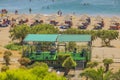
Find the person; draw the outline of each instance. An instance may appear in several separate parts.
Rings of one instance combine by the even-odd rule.
[[[32,11],[31,7],[30,9],[29,7],[29,13],[33,12]]]
[[[77,53],[77,48],[74,48],[73,53]]]
[[[62,16],[62,11],[60,10],[56,13],[60,16]]]
[[[18,14],[18,12],[19,11],[15,10],[15,14]]]

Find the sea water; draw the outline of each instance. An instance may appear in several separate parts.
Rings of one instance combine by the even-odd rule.
[[[71,13],[77,14],[81,14],[98,15],[120,15],[120,0],[0,0],[0,10],[3,9],[7,9],[10,13],[14,13],[15,10],[18,10],[19,13],[29,13],[29,9],[31,8],[32,9],[32,13],[49,14],[56,14],[58,10],[61,10],[63,14],[73,14]]]

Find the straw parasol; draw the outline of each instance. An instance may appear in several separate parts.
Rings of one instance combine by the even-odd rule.
[[[56,17],[58,17],[56,15],[53,15],[49,16],[47,20],[50,21],[56,21]]]
[[[67,14],[64,18],[65,21],[72,21],[72,16],[68,15]]]
[[[95,19],[95,21],[103,21],[103,18],[101,16],[97,16]]]
[[[19,21],[22,19],[22,20],[26,20],[26,18],[27,18],[25,14],[19,16],[15,19]]]

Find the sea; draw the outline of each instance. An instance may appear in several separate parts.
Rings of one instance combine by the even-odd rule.
[[[20,13],[30,14],[29,13],[29,12],[30,7],[32,11],[30,11],[34,14],[56,14],[59,10],[62,11],[62,14],[74,14],[79,15],[83,14],[94,15],[107,15],[120,16],[120,0],[0,0],[0,10],[3,9],[7,9],[9,13],[14,13],[16,9]]]

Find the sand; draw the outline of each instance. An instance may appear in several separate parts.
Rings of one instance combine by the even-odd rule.
[[[94,61],[103,62],[101,61],[105,58],[111,58],[116,62],[110,67],[112,67],[116,70],[117,69],[119,69],[120,65],[120,40],[118,39],[111,42],[111,44],[115,47],[101,47],[101,41],[102,40],[98,39],[93,42],[92,53],[92,61]],[[11,42],[11,39],[9,38],[10,34],[9,33],[10,27],[1,28],[0,26],[0,52],[5,50],[3,47],[7,44]],[[102,28],[105,30],[109,29],[110,21],[111,20],[110,17],[101,17],[103,18],[105,23],[105,27]],[[76,26],[79,22],[80,16],[73,16],[72,18],[73,24],[73,28],[77,28],[77,26]],[[95,16],[90,16],[92,20],[91,24],[89,25],[87,29],[90,30],[94,29],[93,28],[94,23],[95,25]],[[59,27],[59,25],[64,24],[64,16],[59,17],[61,16],[55,16],[57,17],[56,20],[57,21],[59,21],[59,23],[57,27]],[[49,17],[51,16],[47,15],[42,15],[41,17],[42,21],[43,19],[45,23],[49,23]],[[36,14],[31,14],[29,15],[25,15],[25,17],[29,19],[30,22],[32,19],[35,15]],[[9,14],[10,18],[9,16],[10,20],[12,17],[17,18],[17,17],[22,15],[18,14],[20,15]],[[15,55],[14,58],[20,58],[20,56],[19,55]],[[30,23],[29,21],[28,25]],[[120,17],[119,18],[120,20]]]

